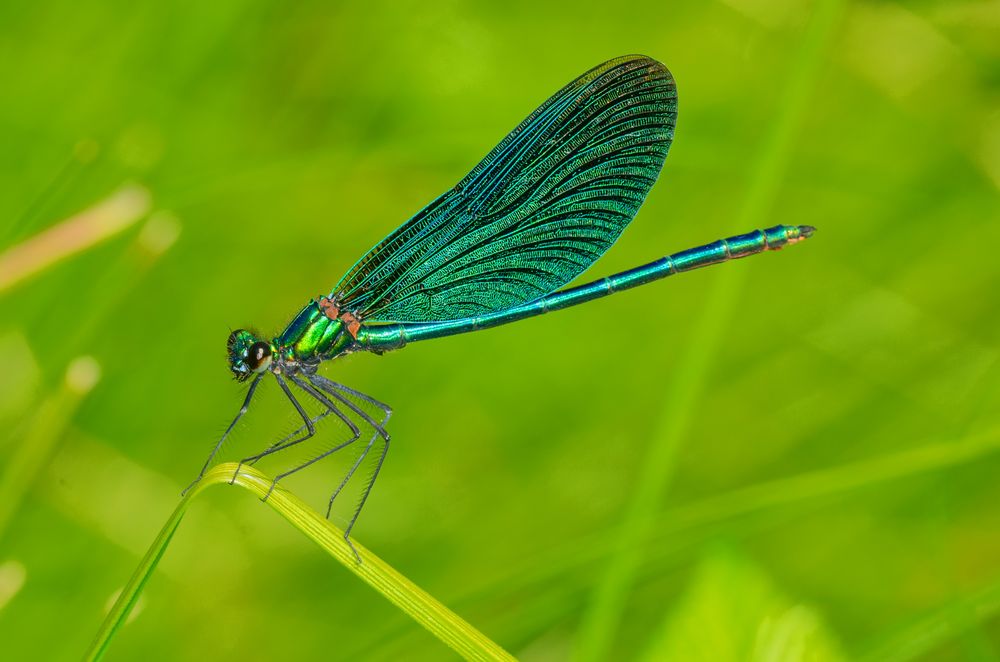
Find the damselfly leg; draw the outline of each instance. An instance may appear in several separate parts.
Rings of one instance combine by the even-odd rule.
[[[310,418],[293,394],[284,380],[279,374],[274,375],[282,390],[304,422],[303,426],[287,437],[269,447],[263,452],[241,459],[231,479],[230,484],[234,482],[244,464],[252,464],[264,457],[271,454],[303,442],[314,436],[315,432],[314,420]],[[284,441],[299,434],[305,428],[306,434],[284,444]]]
[[[288,442],[307,429],[307,426],[304,424],[286,436],[270,445],[262,452],[256,455],[245,458],[240,463],[252,466],[259,460],[268,455],[296,444],[300,441],[296,439],[293,444]],[[329,410],[325,410],[310,419],[313,425],[314,425],[334,412]]]
[[[286,436],[270,445],[265,451],[253,456],[243,459],[240,464],[247,464],[252,466],[263,457],[292,446],[305,439],[297,439],[291,442],[289,441],[307,429],[307,424],[304,424]],[[311,418],[313,426],[333,413],[340,413],[330,409],[326,408],[322,412]]]
[[[325,407],[336,415],[351,429],[352,438],[287,471],[277,475],[273,480],[267,492],[261,500],[266,501],[280,480],[309,466],[335,452],[355,442],[360,436],[360,428],[348,417],[331,401],[295,375],[289,374],[289,379],[302,390],[317,400]],[[286,449],[291,443],[281,447],[272,449],[271,453]],[[286,392],[297,406],[301,407],[290,393],[285,384]],[[304,420],[311,422],[307,415],[300,408],[300,413],[303,413]],[[298,443],[305,440],[301,439],[294,443]]]
[[[375,468],[367,483],[350,521],[344,532],[344,538],[360,562],[360,557],[350,540],[350,534],[371,491],[383,464],[388,451],[390,439],[384,429],[393,411],[389,406],[362,393],[317,374],[307,376],[314,385],[330,395],[336,395],[338,391],[352,395],[382,410],[383,416],[380,422],[376,425],[370,418],[366,418],[373,426],[375,431],[368,443],[331,496],[329,501],[326,517],[330,517],[333,503],[367,456],[378,436],[382,436],[384,440],[383,448]]]
[[[201,480],[215,456],[237,423],[248,410],[252,397],[264,374],[259,374],[254,379],[249,388],[244,401],[239,411],[211,452],[209,456],[196,479],[183,490],[181,494],[184,495]]]

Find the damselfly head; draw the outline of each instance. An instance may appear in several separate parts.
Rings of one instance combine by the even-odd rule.
[[[272,359],[272,351],[269,344],[260,340],[253,332],[241,329],[232,332],[227,342],[228,359],[231,370],[238,381],[244,381],[253,375],[264,372],[270,367]]]

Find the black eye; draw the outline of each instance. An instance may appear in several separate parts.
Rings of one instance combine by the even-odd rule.
[[[246,362],[248,366],[252,371],[256,371],[264,360],[269,357],[271,352],[268,344],[263,342],[257,342],[252,345],[248,351]]]

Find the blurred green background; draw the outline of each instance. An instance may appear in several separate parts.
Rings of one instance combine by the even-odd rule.
[[[0,251],[6,251],[134,183],[149,193],[130,197],[136,222],[109,239],[0,292],[0,638],[5,659],[73,660],[83,653],[103,615],[241,402],[245,388],[230,379],[222,351],[229,329],[249,325],[274,334],[312,297],[326,292],[366,249],[459,178],[532,109],[576,75],[612,56],[639,51],[666,62],[678,81],[680,112],[675,143],[659,182],[622,240],[583,278],[603,275],[728,235],[779,223],[816,225],[816,238],[792,249],[705,270],[516,325],[328,364],[324,373],[394,405],[392,451],[355,532],[360,541],[523,660],[994,659],[1000,658],[1000,258],[1000,4],[991,1],[887,2],[795,1],[501,3],[25,2],[0,3]],[[241,489],[214,489],[197,501],[107,659],[438,660],[453,654]],[[226,452],[229,459],[259,448],[298,422],[270,381]],[[304,471],[287,485],[320,507],[344,468],[345,457]],[[341,525],[350,512],[349,499],[335,512]]]

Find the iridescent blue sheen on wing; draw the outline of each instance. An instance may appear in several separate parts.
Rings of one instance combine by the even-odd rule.
[[[563,286],[597,260],[615,241],[635,215],[658,176],[672,140],[677,108],[675,81],[664,65],[645,56],[631,55],[604,62],[564,87],[521,123],[462,180],[378,244],[347,273],[331,293],[342,310],[353,311],[366,322],[426,322],[452,320],[503,310],[535,300]]]

